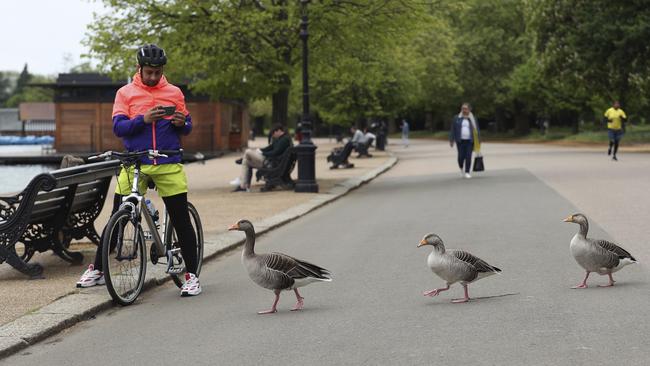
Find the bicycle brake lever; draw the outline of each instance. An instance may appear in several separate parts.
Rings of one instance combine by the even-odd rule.
[[[102,158],[106,158],[110,157],[112,152],[110,151],[108,151],[101,154],[92,156],[91,156],[86,159],[90,160],[94,160]]]

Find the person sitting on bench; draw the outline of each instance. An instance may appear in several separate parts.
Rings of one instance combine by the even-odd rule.
[[[244,153],[241,160],[241,173],[239,179],[239,184],[233,192],[244,191],[250,191],[251,180],[252,176],[252,169],[255,168],[259,169],[263,166],[265,159],[273,158],[281,156],[292,144],[290,136],[286,132],[284,127],[280,125],[275,125],[271,131],[272,139],[271,143],[267,146],[261,149],[247,149]]]
[[[367,143],[370,139],[371,143],[376,140],[376,136],[374,133],[370,132],[368,128],[365,128],[364,131],[364,137],[365,141],[363,142]]]
[[[356,151],[359,145],[363,145],[366,143],[366,139],[364,134],[359,128],[358,130],[355,126],[351,126],[350,130],[353,135],[350,141],[351,141]]]

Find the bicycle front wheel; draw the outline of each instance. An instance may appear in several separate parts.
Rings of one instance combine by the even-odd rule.
[[[146,262],[145,239],[141,226],[131,220],[131,211],[122,208],[111,217],[106,227],[102,243],[102,263],[107,288],[114,301],[122,305],[129,305],[136,300],[143,288],[146,271]]]
[[[188,209],[189,211],[191,224],[196,236],[197,244],[196,251],[197,249],[197,270],[195,275],[199,276],[201,269],[204,250],[203,234],[201,221],[197,209],[188,201]],[[177,235],[171,224],[165,235],[165,243],[174,247],[179,246]],[[176,285],[180,288],[184,285],[185,279],[183,275],[179,275],[171,274],[170,276]]]

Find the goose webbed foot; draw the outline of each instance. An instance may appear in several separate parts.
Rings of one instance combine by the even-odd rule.
[[[459,299],[454,299],[450,302],[455,303],[462,303],[469,302],[470,298],[461,298]]]
[[[452,303],[464,303],[469,301],[470,299],[468,292],[468,288],[467,284],[463,284],[464,292],[464,298],[458,299],[454,299],[453,298]]]
[[[431,297],[436,296],[442,292],[447,290],[449,289],[449,285],[448,284],[446,288],[433,289],[433,290],[423,292],[423,295]]]
[[[280,294],[280,290],[274,290],[275,295],[275,299],[271,309],[263,311],[259,311],[258,314],[269,314],[276,313],[277,311],[277,304],[279,300]]]
[[[614,280],[611,273],[607,275],[609,275],[609,283],[606,285],[599,285],[599,287],[610,287],[614,286],[615,281]]]
[[[304,298],[300,296],[300,295],[297,289],[294,289],[295,295],[296,293],[297,302],[295,306],[290,310],[293,311],[298,311],[303,309],[304,303]]]
[[[258,314],[270,314],[278,312],[276,308],[273,308],[268,310],[263,311],[259,311]]]
[[[587,280],[590,274],[590,272],[586,272],[586,275],[583,281],[578,285],[571,288],[574,289],[584,289],[588,288],[587,284]]]

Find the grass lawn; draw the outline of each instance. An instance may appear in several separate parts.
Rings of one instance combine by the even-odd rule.
[[[546,134],[542,134],[537,130],[532,130],[531,133],[525,136],[515,136],[513,132],[503,133],[491,133],[484,131],[481,133],[483,141],[500,141],[523,142],[557,142],[580,143],[588,144],[593,143],[601,144],[608,141],[607,129],[601,128],[597,129],[593,127],[585,127],[581,133],[573,134],[570,127],[550,127]],[[641,144],[645,144],[650,143],[650,125],[629,125],[623,138],[624,143]],[[411,131],[409,138],[423,138],[448,139],[448,131],[438,131],[433,133],[428,131]],[[394,134],[390,137],[397,138],[401,138],[401,134]]]

